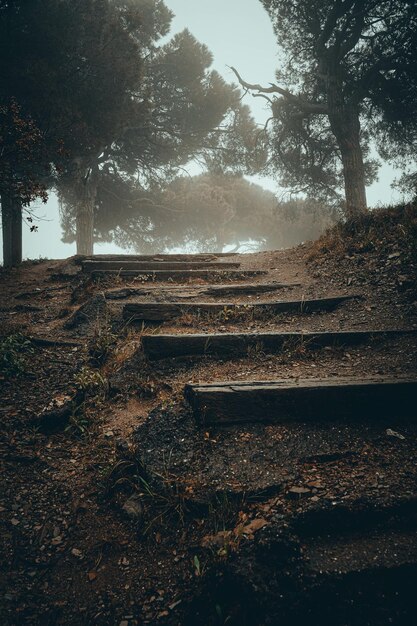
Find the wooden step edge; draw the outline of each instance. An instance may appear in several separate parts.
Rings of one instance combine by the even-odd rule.
[[[247,381],[221,381],[209,383],[187,384],[185,390],[189,392],[220,391],[231,392],[232,396],[240,392],[245,393],[278,391],[278,393],[282,391],[291,390],[340,389],[372,388],[376,389],[391,386],[396,386],[401,387],[408,386],[417,389],[417,378],[405,377],[400,377],[392,379],[386,378],[382,376],[377,376],[369,378],[353,378],[355,377],[343,378],[339,377],[324,379],[285,379],[261,381],[245,380]]]
[[[330,346],[354,345],[378,338],[387,338],[413,334],[417,333],[417,329],[395,330],[375,330],[345,331],[276,332],[254,333],[172,334],[142,335],[142,345],[146,356],[151,360],[192,356],[237,357],[247,356],[251,348],[260,354],[271,354],[278,353],[286,342],[297,342],[297,346],[304,346],[308,349],[313,349]]]
[[[226,388],[230,387],[233,391],[243,389],[247,387],[252,388],[266,389],[275,388],[279,389],[287,387],[293,389],[323,387],[337,387],[375,386],[390,384],[408,384],[417,385],[417,377],[405,376],[399,376],[394,378],[390,378],[380,375],[375,375],[364,378],[350,377],[312,378],[294,378],[269,380],[219,381],[208,383],[187,384],[187,386],[201,389],[222,388]]]
[[[174,261],[178,259],[181,260],[194,260],[224,258],[236,256],[239,254],[235,252],[231,253],[222,253],[200,253],[190,254],[186,253],[170,254],[160,253],[162,254],[134,255],[124,254],[108,255],[104,254],[104,255],[99,254],[95,255],[78,255],[73,259],[78,263],[83,263],[81,262],[92,260],[126,261],[130,260],[137,261],[144,261],[163,260]]]
[[[135,271],[152,272],[161,270],[170,271],[197,270],[228,270],[232,269],[236,270],[240,268],[241,264],[237,262],[185,262],[167,262],[163,261],[159,262],[115,261],[85,261],[82,265],[83,271],[89,273],[101,270],[106,271],[110,270],[117,271]]]
[[[306,314],[318,311],[329,311],[350,300],[360,298],[360,296],[352,295],[344,295],[308,300],[251,302],[247,303],[213,302],[183,302],[179,301],[167,302],[140,302],[126,303],[123,308],[123,318],[128,321],[166,321],[187,313],[208,314],[227,314],[234,312],[240,314],[265,312],[266,314],[295,313]]]
[[[250,294],[259,293],[264,293],[270,291],[300,287],[302,283],[252,283],[250,284],[220,284],[192,285],[184,287],[184,285],[152,285],[135,288],[128,288],[108,290],[104,294],[107,299],[122,299],[134,296],[148,295],[154,292],[165,293],[179,292],[185,289],[195,291],[196,295],[210,295],[214,296],[227,292],[245,295],[245,291]]]
[[[417,393],[417,378],[391,378],[377,377],[357,379],[351,378],[319,379],[283,379],[267,381],[223,381],[207,384],[185,385],[184,394],[191,407],[196,418],[200,423],[223,425],[251,422],[265,422],[282,423],[294,421],[327,421],[392,419],[405,417],[413,420],[417,420],[417,406],[415,400]]]
[[[94,278],[118,276],[123,277],[131,277],[131,278],[143,276],[150,280],[161,278],[173,279],[180,278],[208,278],[212,277],[225,278],[242,278],[266,275],[268,272],[264,270],[233,270],[206,269],[202,270],[156,270],[152,271],[134,270],[93,270],[90,275]]]

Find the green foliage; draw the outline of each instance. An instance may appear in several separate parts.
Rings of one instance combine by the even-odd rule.
[[[77,436],[86,436],[91,432],[92,428],[97,421],[97,409],[103,408],[108,392],[109,385],[107,380],[99,370],[84,366],[73,378],[73,382],[77,389],[77,401],[73,403],[73,408],[66,431],[70,434]]]
[[[187,29],[174,36],[167,44],[157,49],[155,45],[140,48],[138,52],[142,60],[141,81],[135,87],[136,98],[130,102],[125,112],[119,111],[119,123],[104,150],[95,160],[94,180],[90,177],[90,183],[95,186],[93,198],[95,217],[95,241],[117,239],[120,232],[131,232],[136,229],[143,233],[143,240],[151,239],[152,221],[158,220],[161,207],[155,197],[155,190],[173,179],[181,168],[194,158],[215,170],[254,172],[265,160],[265,152],[257,138],[258,132],[247,107],[241,106],[239,89],[227,84],[219,74],[211,69],[212,56],[207,47],[199,43]],[[76,218],[82,192],[74,183],[75,178],[71,175],[58,186],[62,203],[62,220],[65,241],[73,241],[76,235]]]
[[[62,204],[62,215],[65,241],[77,240],[79,253],[90,253],[94,223],[96,240],[112,240],[120,225],[129,230],[132,218],[146,234],[155,213],[154,206],[148,199],[156,185],[169,180],[194,157],[212,167],[238,171],[254,171],[266,156],[255,140],[256,128],[247,108],[241,105],[239,89],[226,83],[211,67],[212,57],[210,51],[186,30],[162,45],[162,40],[169,32],[172,15],[162,0],[86,0],[78,4],[68,0],[35,0],[23,3],[4,0],[0,2],[1,75],[0,107],[8,107],[12,101],[18,107],[21,132],[24,120],[36,141],[36,151],[45,150],[48,158],[27,159],[20,178],[26,186],[26,197],[34,197],[52,185],[58,189]],[[35,143],[28,142],[28,133],[25,129],[25,140],[34,153]],[[11,159],[4,162],[10,170]],[[8,119],[8,129],[14,131]]]
[[[78,389],[84,393],[86,397],[94,398],[98,400],[104,400],[108,390],[108,381],[97,369],[93,369],[85,366],[74,376],[74,382]]]
[[[10,378],[24,374],[27,369],[28,363],[28,358],[34,351],[32,343],[20,333],[14,333],[0,339],[0,374],[6,378]]]
[[[115,345],[118,337],[113,331],[109,321],[106,320],[102,323],[97,323],[96,327],[95,327],[93,336],[89,344],[89,354],[93,363],[101,366],[107,359],[112,349]]]
[[[378,164],[370,158],[369,147],[371,141],[378,143],[382,157],[396,159],[415,153],[417,132],[416,117],[417,67],[414,51],[417,20],[416,2],[389,0],[261,0],[272,20],[279,44],[281,64],[276,74],[277,83],[261,90],[270,99],[273,119],[265,133],[270,145],[269,173],[279,172],[282,185],[294,190],[307,192],[311,197],[340,204],[340,189],[345,184],[347,202],[355,184],[363,186],[375,180]],[[357,163],[353,177],[347,164],[349,151],[357,143]],[[245,84],[247,88],[256,91],[258,86]]]
[[[4,98],[0,99],[0,195],[7,193],[12,197],[18,200],[21,205],[28,207],[33,200],[40,197],[44,203],[47,199],[46,188],[41,181],[42,176],[49,172],[50,165],[46,150],[44,136],[30,116],[25,114],[20,106],[12,96],[10,99]]]

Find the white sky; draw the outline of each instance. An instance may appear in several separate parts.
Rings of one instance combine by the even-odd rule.
[[[227,66],[233,65],[238,68],[241,74],[247,81],[265,84],[274,80],[274,73],[279,61],[277,57],[277,48],[270,20],[259,0],[180,0],[164,0],[175,14],[171,35],[187,27],[197,39],[208,46],[214,56],[214,67],[231,83],[235,77]],[[60,241],[61,232],[56,198],[52,194],[48,204],[39,208],[38,214],[45,219],[39,223],[39,232],[30,233],[28,228],[24,227],[24,258],[46,257],[51,258],[64,258],[75,253],[75,245],[64,244]],[[394,176],[391,168],[384,166],[380,173],[380,180],[368,189],[368,198],[370,205],[387,204],[399,199],[389,186]],[[262,124],[269,116],[265,101],[261,99],[254,99],[247,96],[246,101],[251,107],[257,121]],[[95,253],[114,253],[118,251],[118,247],[112,244],[95,245]],[[254,178],[256,182],[273,191],[279,191],[274,180]]]

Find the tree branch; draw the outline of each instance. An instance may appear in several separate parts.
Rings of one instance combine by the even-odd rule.
[[[270,83],[270,87],[263,87],[259,84],[251,84],[244,81],[237,70],[233,67],[229,66],[237,78],[240,84],[247,92],[252,91],[258,91],[258,94],[274,93],[282,96],[306,113],[327,114],[328,110],[327,106],[323,103],[314,103],[305,100],[299,96],[293,94],[287,90],[282,88],[275,84]]]

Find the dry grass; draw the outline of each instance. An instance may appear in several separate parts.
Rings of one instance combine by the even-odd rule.
[[[313,244],[307,260],[313,262],[322,256],[330,254],[337,258],[345,255],[359,253],[383,253],[390,249],[395,249],[406,255],[411,260],[417,260],[417,202],[399,206],[373,210],[357,219],[342,223],[330,229]]]

